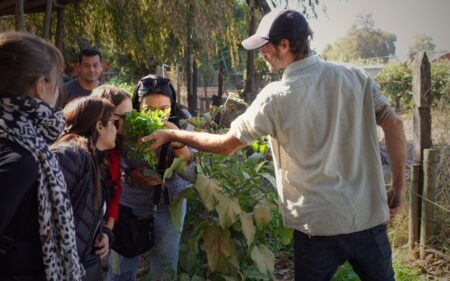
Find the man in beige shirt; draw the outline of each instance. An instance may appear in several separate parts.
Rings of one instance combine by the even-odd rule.
[[[362,71],[351,65],[342,65],[324,62],[310,53],[309,42],[312,32],[302,14],[292,10],[275,10],[263,17],[256,34],[241,42],[249,50],[258,48],[270,71],[275,73],[284,70],[281,81],[273,82],[265,87],[246,111],[233,122],[228,133],[221,135],[170,130],[159,131],[142,139],[156,141],[152,146],[157,147],[170,140],[184,143],[199,150],[230,155],[245,145],[249,145],[257,138],[268,135],[271,143],[281,209],[286,226],[294,229],[295,280],[330,280],[338,267],[348,260],[358,275],[364,280],[394,281],[390,248],[385,224],[397,214],[401,206],[406,160],[406,144],[402,122],[379,91],[378,85]],[[391,162],[392,182],[390,189],[386,193],[382,172],[376,125],[383,129]]]

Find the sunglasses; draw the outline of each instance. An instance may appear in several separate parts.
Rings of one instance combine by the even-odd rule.
[[[148,77],[140,80],[140,81],[144,88],[148,89],[149,90],[157,88],[166,86],[170,84],[170,79],[166,78],[158,77],[159,78]]]
[[[116,129],[119,129],[120,125],[120,119],[111,119],[108,121],[112,122],[112,123]]]

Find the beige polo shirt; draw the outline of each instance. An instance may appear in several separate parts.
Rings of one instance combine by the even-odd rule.
[[[256,139],[266,135],[270,136],[278,190],[285,225],[311,235],[333,235],[349,233],[367,229],[387,221],[389,217],[386,191],[384,185],[376,126],[384,118],[393,112],[387,101],[381,94],[377,85],[361,70],[353,66],[335,64],[321,61],[314,55],[302,60],[294,62],[287,67],[281,80],[267,85],[260,93],[248,109],[231,124],[231,131],[242,143],[249,145]]]

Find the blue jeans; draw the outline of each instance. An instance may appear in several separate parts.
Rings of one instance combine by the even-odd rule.
[[[176,275],[178,263],[179,249],[179,243],[181,235],[172,223],[169,207],[165,206],[159,208],[155,219],[154,230],[155,242],[153,247],[150,252],[151,260],[150,271],[153,278],[152,280],[162,280],[163,274],[167,272],[167,270],[171,271]],[[114,272],[111,254],[109,259],[108,280],[113,281],[132,281],[136,280],[136,276],[140,255],[132,258],[127,258],[119,255],[120,272]],[[138,217],[150,215],[149,210],[136,210],[136,214]],[[186,200],[184,200],[181,212],[183,223],[186,212]]]
[[[331,236],[309,236],[299,231],[294,231],[294,251],[295,281],[320,281],[331,280],[338,267],[348,261],[357,275],[364,281],[388,281],[395,280],[392,266],[391,249],[385,225],[380,225],[363,231],[347,234]]]

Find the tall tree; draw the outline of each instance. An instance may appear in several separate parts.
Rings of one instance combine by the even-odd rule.
[[[355,21],[348,33],[343,37],[337,40],[333,47],[327,49],[325,55],[329,60],[347,61],[351,61],[363,59],[385,59],[390,55],[395,55],[395,48],[396,36],[391,33],[383,31],[375,27],[375,22],[371,13],[362,13],[357,16]]]
[[[425,34],[421,34],[415,37],[413,44],[410,46],[409,51],[409,55],[414,55],[419,52],[422,51],[431,52],[435,50],[436,45],[432,42],[433,40],[432,38]]]

